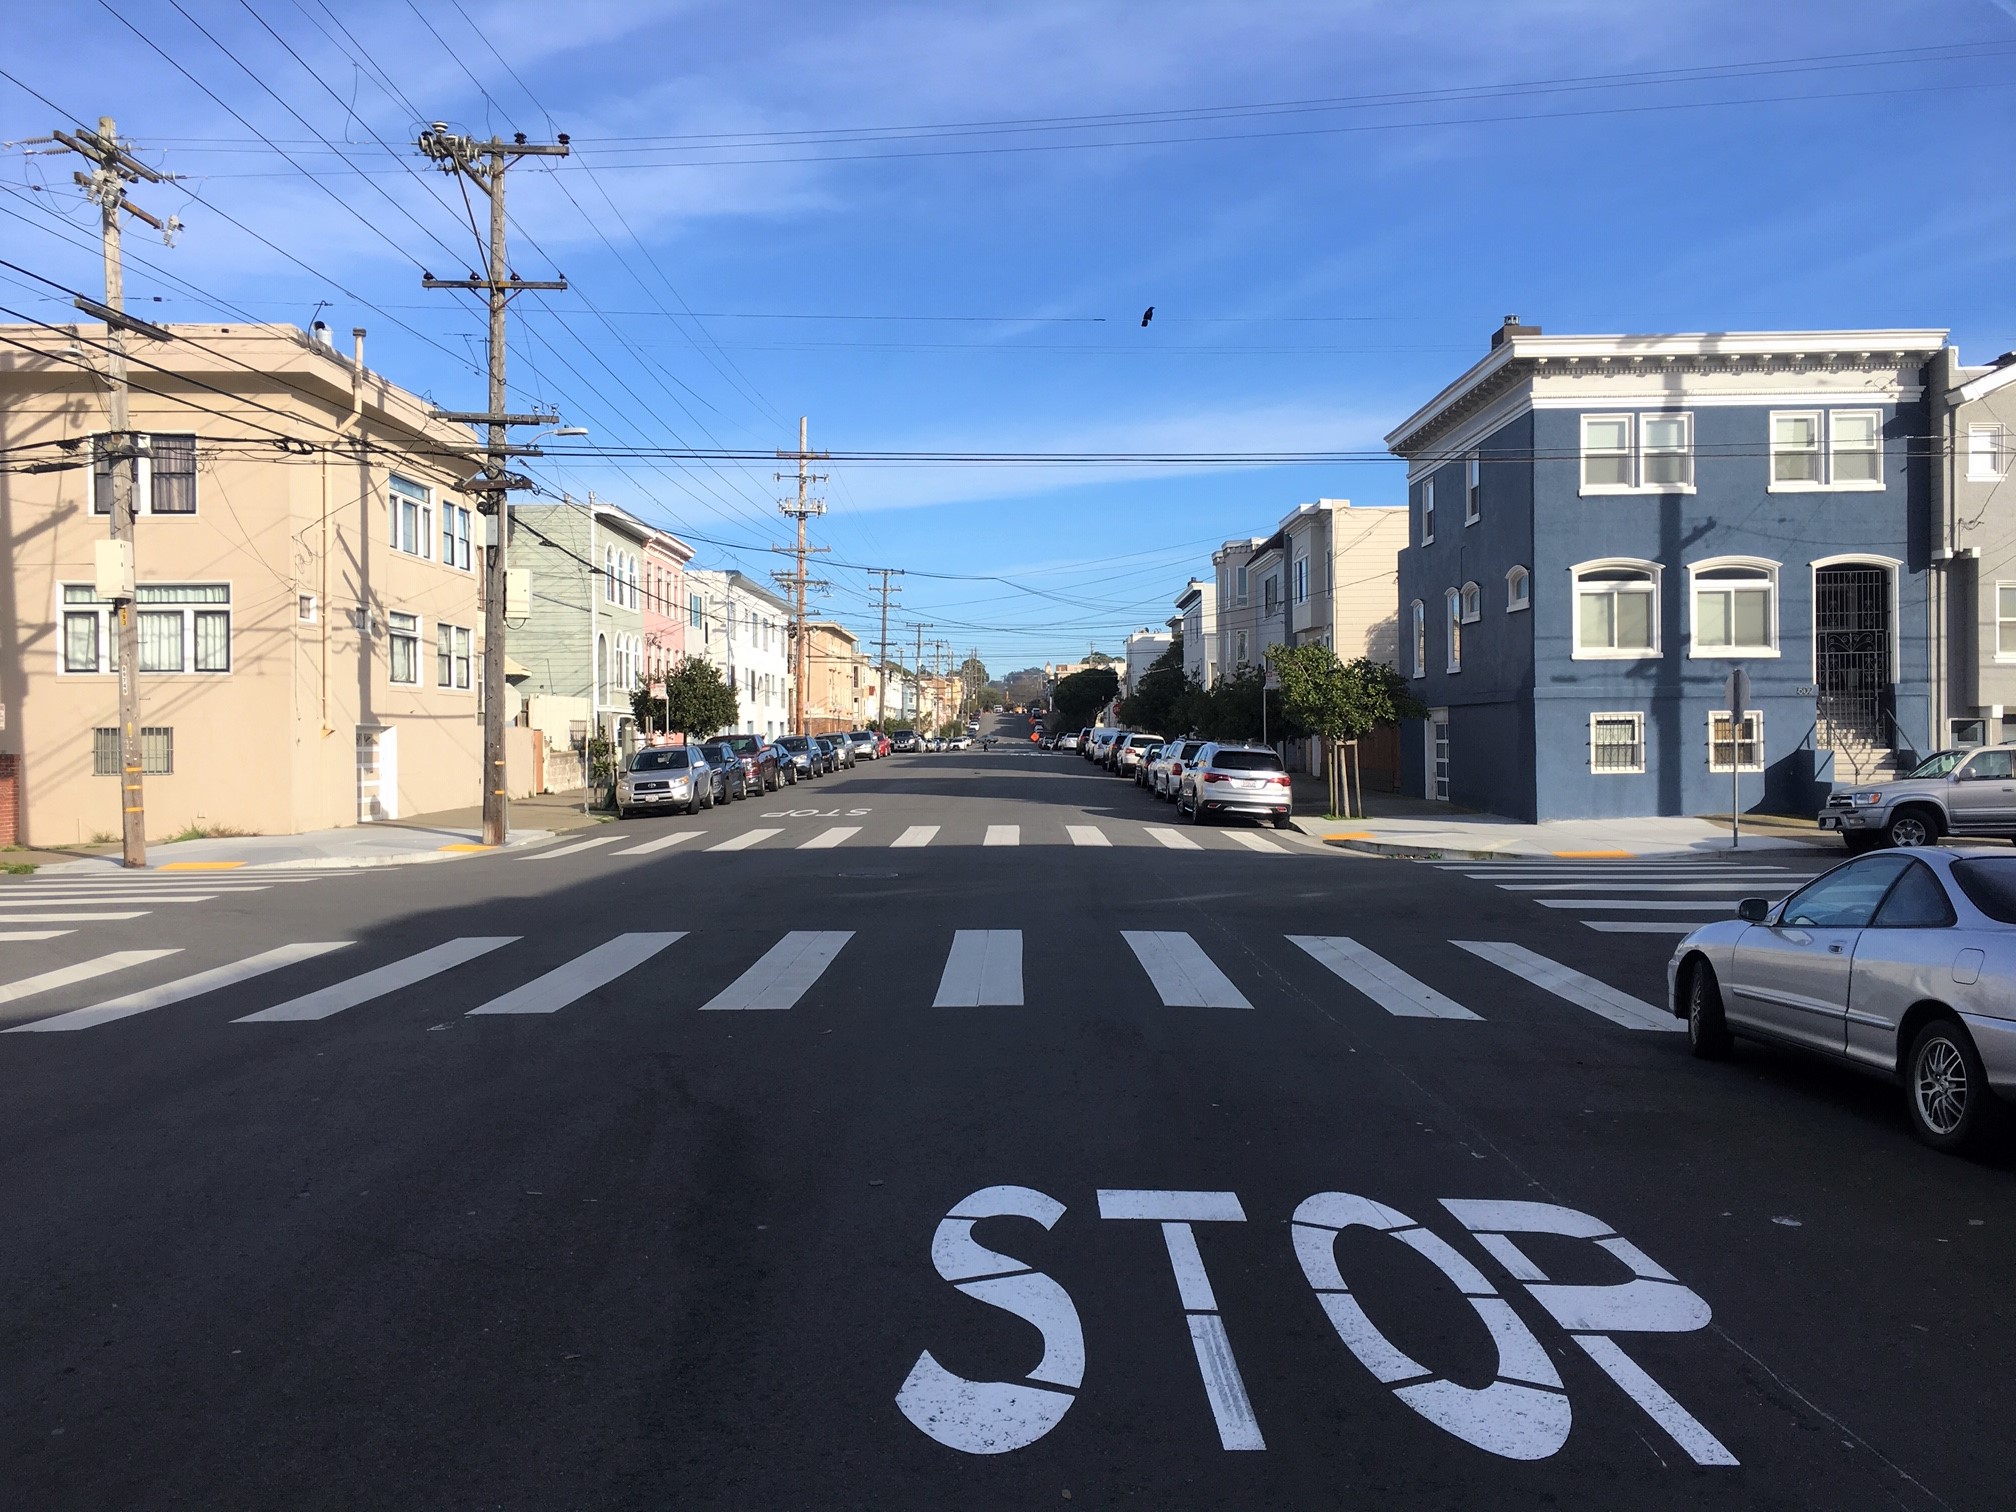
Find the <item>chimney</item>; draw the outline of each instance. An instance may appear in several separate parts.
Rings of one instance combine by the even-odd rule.
[[[1509,339],[1519,336],[1536,336],[1542,334],[1542,328],[1537,325],[1528,326],[1521,323],[1517,314],[1504,316],[1501,327],[1493,333],[1490,344],[1494,350],[1502,345]]]
[[[326,322],[318,319],[313,322],[311,329],[311,337],[316,344],[325,349],[333,349],[332,345],[330,329]]]

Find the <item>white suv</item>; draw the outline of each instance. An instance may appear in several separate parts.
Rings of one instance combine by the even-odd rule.
[[[1242,814],[1271,820],[1277,829],[1291,828],[1291,780],[1277,752],[1264,746],[1212,743],[1202,747],[1182,773],[1176,801],[1178,815],[1200,824],[1215,815]]]

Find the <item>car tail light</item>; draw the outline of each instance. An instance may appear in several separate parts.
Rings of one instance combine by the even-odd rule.
[[[1288,774],[1284,772],[1275,775],[1271,780],[1276,784],[1286,786],[1291,785],[1291,780]]]
[[[1230,779],[1216,772],[1206,771],[1203,775],[1203,780],[1208,783],[1213,783],[1226,781]]]

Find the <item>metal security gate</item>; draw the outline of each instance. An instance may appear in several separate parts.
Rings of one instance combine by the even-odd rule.
[[[1889,747],[1885,726],[1886,703],[1891,686],[1889,572],[1883,567],[1854,565],[1815,570],[1815,648],[1818,731],[1823,744]]]

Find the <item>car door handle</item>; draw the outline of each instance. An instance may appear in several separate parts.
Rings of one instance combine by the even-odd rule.
[[[1839,942],[1829,944],[1828,949],[1829,953],[1838,954],[1842,953],[1844,948],[1843,944]]]

